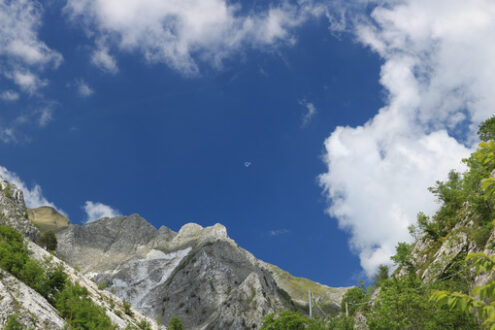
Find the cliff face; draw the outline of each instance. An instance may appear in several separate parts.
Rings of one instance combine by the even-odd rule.
[[[232,329],[259,328],[264,315],[282,308],[294,308],[302,297],[294,295],[295,290],[288,285],[289,281],[285,277],[275,273],[275,267],[258,260],[228,237],[225,227],[219,224],[205,228],[193,223],[184,225],[177,234],[164,226],[157,230],[137,214],[126,217],[107,218],[80,226],[74,225],[59,232],[57,236],[59,242],[57,254],[78,267],[86,274],[118,296],[131,302],[133,306],[154,319],[159,317],[166,322],[173,316],[181,317],[187,329]],[[328,304],[336,308],[346,289],[337,290],[303,279],[321,290],[315,294]],[[283,288],[292,288],[288,294]],[[299,281],[292,276],[293,283]]]
[[[26,237],[34,241],[38,238],[40,234],[39,229],[34,226],[28,219],[27,209],[25,205],[22,191],[14,185],[9,183],[0,176],[0,224],[8,225],[20,232]]]

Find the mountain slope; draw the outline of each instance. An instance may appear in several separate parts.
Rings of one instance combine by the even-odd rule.
[[[125,329],[129,326],[137,328],[140,322],[147,322],[152,329],[159,329],[158,325],[152,320],[143,315],[139,311],[131,309],[129,312],[132,316],[126,314],[122,300],[109,292],[98,289],[95,283],[55,256],[51,254],[30,240],[38,238],[39,230],[28,220],[22,192],[18,189],[4,180],[0,176],[0,225],[6,225],[15,229],[24,235],[24,241],[29,252],[29,259],[46,269],[60,267],[71,282],[76,283],[88,291],[88,298],[97,306],[101,306],[113,325],[118,329]],[[44,296],[28,286],[17,278],[3,269],[0,269],[0,328],[4,328],[11,317],[15,317],[23,328],[46,330],[67,328],[66,322]],[[5,256],[4,251],[0,255],[0,259]],[[0,237],[0,243],[2,243],[2,237]],[[0,265],[4,265],[3,261]]]
[[[74,225],[59,232],[57,236],[59,242],[57,253],[115,294],[131,302],[134,307],[153,318],[159,317],[166,322],[173,316],[181,317],[187,329],[229,329],[260,328],[262,316],[282,308],[298,308],[303,299],[303,292],[291,288],[288,284],[303,280],[293,278],[289,281],[280,273],[289,274],[259,260],[228,237],[225,227],[219,224],[205,228],[193,223],[184,225],[177,234],[164,226],[158,230],[137,214],[126,217],[106,218],[80,226]],[[308,280],[304,280],[332,309],[337,309],[345,288],[335,290]],[[289,293],[283,290],[290,287]]]

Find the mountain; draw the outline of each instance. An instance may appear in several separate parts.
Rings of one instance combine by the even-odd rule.
[[[16,328],[48,330],[66,329],[68,320],[64,319],[54,305],[53,296],[43,296],[41,288],[35,280],[32,288],[14,274],[20,274],[24,276],[40,276],[39,272],[47,272],[51,270],[61,270],[71,283],[76,283],[87,292],[87,299],[94,306],[100,307],[115,329],[138,329],[145,325],[150,329],[156,330],[165,328],[157,325],[154,320],[147,317],[134,309],[126,307],[122,300],[110,292],[99,289],[96,283],[91,280],[65,262],[39,246],[35,242],[40,233],[37,227],[28,220],[28,211],[25,205],[22,192],[14,185],[10,184],[0,177],[0,223],[2,231],[0,235],[0,328],[4,329],[9,321],[13,318],[19,323]],[[20,249],[17,253],[15,258],[11,260],[8,253],[13,244],[15,236],[3,228],[13,228],[24,236],[24,244],[19,245]],[[13,267],[9,273],[4,268],[13,263],[17,268],[22,267],[24,263],[29,266],[24,272],[17,271]],[[40,214],[48,214],[53,212],[45,210]],[[22,252],[25,247],[27,253],[23,255]],[[34,273],[27,270],[38,270]],[[21,240],[22,235],[17,234]],[[55,219],[59,219],[58,215]]]
[[[137,309],[154,319],[159,318],[165,321],[174,316],[181,318],[187,329],[255,329],[260,327],[263,316],[281,309],[307,309],[307,288],[312,289],[320,311],[333,312],[339,309],[341,299],[347,288],[331,288],[306,279],[294,277],[278,268],[255,258],[252,254],[238,246],[227,234],[226,228],[220,224],[205,228],[193,223],[186,224],[177,233],[164,226],[157,229],[137,214],[106,218],[80,226],[74,225],[57,232],[58,244],[57,254],[106,289],[127,300]]]

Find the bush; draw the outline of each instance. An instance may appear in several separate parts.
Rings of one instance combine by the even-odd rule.
[[[184,330],[184,327],[182,323],[181,319],[175,316],[170,319],[168,329],[171,330]]]
[[[123,305],[125,314],[130,315],[128,316],[132,316],[133,314],[131,308],[131,304],[127,301],[125,300],[127,299],[123,299]]]
[[[260,330],[302,330],[306,329],[311,330],[324,330],[325,328],[324,324],[318,320],[309,319],[309,318],[302,316],[297,312],[283,311],[278,313],[277,317],[273,314],[266,315],[263,319],[263,324]]]
[[[39,244],[43,247],[47,249],[49,251],[55,251],[57,248],[57,239],[54,232],[52,231],[48,231],[43,233],[39,239]]]
[[[23,330],[24,328],[24,327],[17,319],[17,315],[10,315],[8,318],[7,325],[6,323],[5,330]]]

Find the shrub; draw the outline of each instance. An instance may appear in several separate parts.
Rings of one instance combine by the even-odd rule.
[[[325,328],[324,324],[318,320],[309,319],[309,318],[302,316],[297,312],[283,311],[278,313],[277,317],[273,314],[266,315],[263,319],[263,324],[260,330],[302,330],[306,329],[311,330],[324,330]]]
[[[17,319],[17,315],[10,315],[8,318],[7,325],[6,323],[5,330],[23,330],[24,328],[24,327]]]
[[[39,242],[41,246],[45,248],[49,251],[55,251],[57,248],[57,239],[54,232],[50,230],[51,231],[44,232],[39,239]]]
[[[123,299],[123,305],[125,314],[130,315],[128,316],[132,316],[133,314],[131,308],[131,304],[127,301],[125,300],[127,299]]]
[[[89,294],[86,288],[82,287],[78,284],[68,283],[62,292],[57,296],[56,307],[62,317],[70,322],[70,329],[115,329],[105,311],[102,307],[96,305],[88,296]]]
[[[170,319],[168,329],[171,330],[184,330],[184,327],[182,323],[181,319],[175,316]]]

